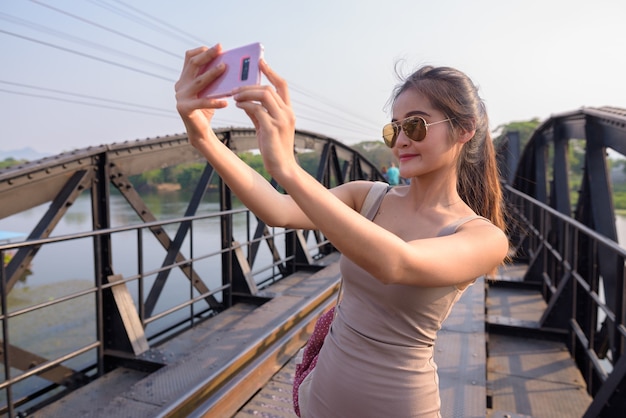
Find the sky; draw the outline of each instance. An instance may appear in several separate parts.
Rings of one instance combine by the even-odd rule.
[[[289,84],[298,128],[329,136],[350,145],[367,140],[379,140],[382,125],[390,120],[389,97],[400,72],[406,74],[423,65],[454,66],[471,77],[486,102],[493,131],[503,124],[537,118],[543,121],[553,115],[587,107],[612,106],[626,108],[626,24],[626,3],[622,0],[435,0],[318,0],[314,1],[190,0],[164,1],[142,0],[3,0],[0,6],[0,152],[28,147],[50,155],[93,146],[184,133],[184,127],[175,110],[174,86],[182,67],[185,50],[220,42],[225,50],[254,42],[264,43],[266,60]],[[230,102],[228,108],[217,112],[214,127],[237,126],[252,127],[247,117]]]

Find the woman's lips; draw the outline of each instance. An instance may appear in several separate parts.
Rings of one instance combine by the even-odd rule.
[[[402,154],[404,155],[399,155],[399,157],[398,157],[400,161],[404,161],[409,160],[418,156],[420,155],[418,154]]]

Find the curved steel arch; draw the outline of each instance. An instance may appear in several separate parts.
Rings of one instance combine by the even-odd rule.
[[[149,170],[161,168],[187,162],[205,160],[190,144],[185,134],[181,134],[85,148],[69,152],[0,170],[0,219],[44,203],[55,201],[64,188],[73,178],[80,183],[80,191],[90,187],[95,178],[102,179],[101,169],[115,167],[115,172],[128,176],[139,174]],[[382,179],[382,175],[374,165],[358,152],[337,140],[310,132],[297,130],[295,137],[295,151],[319,151],[321,156],[317,177],[324,184],[328,186],[333,178],[338,184],[357,179]],[[225,128],[216,130],[217,136],[236,152],[240,152],[258,149],[254,128]],[[110,179],[114,185],[119,186],[116,182],[119,174],[110,174]]]
[[[590,229],[613,241],[618,242],[612,187],[607,158],[607,149],[611,149],[620,154],[626,156],[626,110],[612,107],[586,108],[554,115],[537,128],[522,153],[514,177],[511,182],[513,188],[571,218]],[[598,253],[599,273],[602,277],[609,307],[615,308],[622,303],[614,298],[614,289],[620,288],[619,284],[621,280],[615,257],[600,249]],[[572,139],[583,140],[585,144],[584,163],[580,189],[575,207],[570,202],[569,142]],[[519,246],[524,252],[528,252],[523,241],[527,235],[522,232],[519,237],[514,238]],[[536,258],[532,263],[528,274],[533,274],[533,266],[540,268],[541,260]],[[556,225],[550,233],[554,236],[560,236]]]
[[[86,190],[91,190],[93,230],[110,228],[109,200],[111,184],[118,189],[144,222],[151,222],[157,220],[129,181],[129,177],[147,171],[189,162],[206,160],[190,145],[186,134],[182,134],[85,148],[12,167],[0,171],[0,219],[49,202],[49,208],[28,236],[28,240],[47,238],[79,195]],[[306,131],[295,131],[295,152],[317,151],[320,155],[316,178],[327,187],[359,179],[382,180],[382,175],[374,165],[358,152],[332,138]],[[217,137],[237,153],[258,149],[255,130],[250,128],[225,128],[216,130]],[[39,248],[34,247],[23,249],[16,254],[7,268],[6,289],[11,289],[35,256]],[[203,175],[193,191],[185,216],[194,216],[200,202],[215,173],[207,162]],[[232,209],[232,197],[230,191],[220,180],[220,210]],[[153,231],[165,248],[171,248],[172,242],[163,231]],[[182,240],[186,232],[182,231],[175,241]],[[106,260],[110,255],[100,254]],[[171,257],[178,257],[175,250]],[[99,272],[105,276],[111,272]],[[148,310],[154,305],[149,302]],[[105,249],[109,244],[103,243]]]
[[[319,134],[302,130],[296,130],[294,152],[319,152],[320,158],[317,172],[315,175],[316,179],[326,186],[330,187],[350,181],[359,180],[384,180],[378,168],[357,151],[335,139]],[[251,129],[240,129],[230,128],[217,131],[219,137],[235,152],[258,150],[255,130]]]
[[[626,156],[626,110],[612,107],[586,108],[554,115],[537,128],[521,154],[514,177],[511,182],[514,188],[528,195],[568,216],[572,216],[578,221],[613,240],[617,240],[611,185],[607,161],[607,149],[611,149],[620,154]],[[573,213],[570,200],[569,161],[568,146],[571,139],[585,140],[584,169],[581,188]]]

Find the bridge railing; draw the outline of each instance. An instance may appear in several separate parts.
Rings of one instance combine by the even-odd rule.
[[[272,298],[262,290],[268,285],[302,268],[316,268],[305,260],[321,257],[328,253],[328,242],[318,234],[307,231],[265,227],[246,208],[180,218],[0,245],[0,259],[21,249],[50,246],[74,241],[82,244],[91,240],[95,250],[105,242],[113,243],[112,251],[119,240],[132,241],[135,251],[127,256],[137,260],[137,272],[124,275],[119,274],[96,278],[94,285],[71,290],[50,300],[42,300],[30,306],[11,308],[5,283],[6,268],[3,263],[0,267],[2,341],[1,345],[2,375],[0,389],[4,393],[0,413],[16,416],[17,410],[26,411],[32,406],[51,401],[99,376],[118,365],[133,363],[134,368],[152,371],[161,367],[159,360],[141,356],[152,346],[231,306],[239,300],[261,304]],[[143,269],[147,259],[154,258],[153,249],[147,243],[154,229],[179,228],[185,223],[190,233],[180,251],[189,255],[150,269]],[[193,230],[214,219],[224,225],[234,218],[244,219],[245,227],[229,234],[229,246],[212,248],[205,241],[195,242]],[[164,274],[169,277],[163,287],[170,297],[160,298],[160,304],[148,314],[149,297],[144,294],[144,288],[153,290],[158,276]],[[256,260],[261,244],[267,244],[268,251]],[[197,277],[190,281],[185,270],[192,270]]]
[[[626,250],[616,243],[572,218],[511,187],[506,185],[507,201],[512,219],[510,223],[512,240],[515,247],[515,261],[529,264],[523,282],[516,284],[539,287],[542,291],[547,307],[536,329],[517,327],[513,332],[519,333],[528,332],[548,338],[556,338],[566,342],[572,355],[586,380],[587,388],[594,399],[584,417],[611,416],[620,416],[626,406],[626,295],[624,275],[624,265],[626,258]],[[606,282],[615,284],[604,292]]]

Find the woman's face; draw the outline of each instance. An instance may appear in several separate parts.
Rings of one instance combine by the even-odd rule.
[[[460,148],[455,146],[457,142],[450,139],[450,122],[441,122],[428,127],[426,135],[422,141],[417,142],[410,139],[401,128],[392,151],[399,163],[400,175],[405,178],[409,178],[427,174],[440,170],[454,169]],[[426,97],[414,89],[408,89],[400,94],[394,102],[392,120],[400,122],[404,119],[411,116],[421,116],[429,124],[446,120],[447,116],[440,111],[434,108]]]

